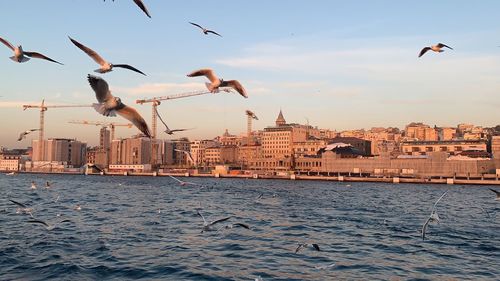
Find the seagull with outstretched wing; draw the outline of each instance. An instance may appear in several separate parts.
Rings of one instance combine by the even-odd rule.
[[[160,120],[164,125],[166,128],[166,130],[164,132],[170,135],[174,134],[175,132],[179,132],[193,129],[191,128],[174,129],[170,129],[166,123],[164,121],[159,113],[157,109],[157,107],[154,107],[156,114]]]
[[[57,222],[53,224],[50,224],[44,221],[36,219],[37,220],[33,220],[27,221],[29,223],[40,224],[44,226],[48,231],[52,230],[60,224],[66,222],[70,222],[70,220],[69,219],[65,219]]]
[[[205,231],[210,231],[214,230],[212,228],[215,224],[223,222],[231,218],[231,216],[230,216],[220,219],[211,222],[207,222],[207,221],[203,215],[198,211],[197,210],[197,214],[203,219],[203,228],[201,232],[203,233]]]
[[[203,27],[198,24],[191,22],[189,22],[190,24],[199,28],[200,28],[205,35],[209,35],[207,34],[210,33],[220,36],[221,37],[223,36],[218,33],[212,30],[208,29],[207,29]]]
[[[100,68],[95,70],[95,72],[103,74],[112,71],[114,67],[116,67],[128,69],[146,76],[146,74],[136,68],[126,64],[114,64],[110,63],[101,57],[98,53],[82,44],[68,36],[72,43],[84,52],[90,57],[98,64],[100,65]]]
[[[232,88],[238,92],[242,96],[246,98],[248,97],[245,89],[238,80],[232,80],[224,81],[223,79],[219,79],[213,70],[208,68],[200,69],[187,74],[188,77],[192,77],[205,76],[211,82],[206,84],[206,86],[209,91],[213,93],[217,93],[219,91],[219,87],[228,87]]]
[[[422,57],[426,52],[430,50],[439,53],[443,52],[445,51],[441,49],[443,48],[447,48],[451,50],[453,50],[454,49],[442,43],[438,43],[437,45],[433,45],[429,47],[425,47],[420,51],[419,56],[420,57]]]
[[[27,130],[21,133],[20,134],[17,140],[20,141],[26,138],[26,135],[30,134],[30,133],[35,131],[39,131],[41,129],[35,128],[37,129],[33,129]]]
[[[425,237],[426,233],[429,223],[439,223],[440,221],[440,219],[436,211],[437,204],[441,201],[442,198],[446,195],[448,191],[445,191],[434,204],[430,215],[423,225],[422,230],[422,240],[425,240]]]
[[[319,245],[314,243],[312,244],[304,243],[300,243],[302,244],[299,244],[295,251],[295,254],[299,252],[302,248],[307,248],[305,247],[311,246],[314,250],[319,251],[320,251]]]
[[[136,5],[150,18],[151,18],[151,16],[147,8],[143,2],[142,0],[133,0]],[[105,3],[105,0],[104,1]],[[113,1],[114,3],[114,0]]]
[[[89,74],[88,79],[90,85],[95,92],[98,103],[93,104],[94,109],[101,114],[105,116],[116,116],[116,113],[126,119],[130,121],[147,137],[151,138],[151,134],[147,124],[142,116],[133,108],[122,103],[120,97],[114,97],[109,89],[107,82],[103,79],[97,76],[93,76]]]
[[[35,58],[42,59],[53,62],[58,64],[63,65],[63,64],[48,57],[40,53],[36,52],[32,52],[24,51],[21,45],[20,45],[16,47],[6,40],[0,37],[0,41],[14,52],[14,56],[10,57],[10,59],[16,62],[21,63],[26,62],[30,60],[30,58]]]
[[[490,188],[490,190],[496,194],[496,198],[495,199],[496,201],[500,201],[500,191],[495,190]]]

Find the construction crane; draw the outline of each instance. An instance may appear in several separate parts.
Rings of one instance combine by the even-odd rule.
[[[247,116],[247,135],[249,139],[251,137],[252,129],[252,120],[259,120],[255,113],[249,110],[246,110],[245,112]]]
[[[23,110],[26,110],[32,108],[39,108],[40,110],[40,116],[39,137],[38,141],[39,141],[38,145],[39,153],[39,161],[42,160],[43,156],[43,149],[44,131],[45,133],[44,126],[44,119],[45,111],[46,111],[50,108],[71,108],[88,107],[92,107],[92,105],[45,105],[44,100],[45,99],[43,99],[40,105],[23,105]]]
[[[105,127],[109,127],[111,130],[111,140],[116,139],[114,138],[115,134],[115,127],[125,127],[132,128],[134,124],[130,123],[118,123],[112,122],[96,121],[78,120],[75,120],[67,122],[73,124],[92,125]]]

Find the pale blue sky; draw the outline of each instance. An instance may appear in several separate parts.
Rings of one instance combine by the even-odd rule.
[[[2,1],[0,11],[1,37],[29,51],[37,51],[66,64],[62,66],[37,59],[21,64],[10,61],[11,50],[0,45],[0,131],[0,145],[11,147],[26,147],[37,133],[20,143],[15,141],[20,131],[38,127],[39,112],[35,110],[22,111],[21,104],[40,102],[44,97],[47,104],[87,104],[95,102],[95,96],[85,79],[98,66],[68,40],[70,36],[95,50],[111,62],[130,64],[147,73],[147,77],[120,68],[101,76],[108,82],[114,95],[121,97],[123,102],[138,109],[150,125],[151,106],[135,104],[135,99],[203,89],[204,79],[184,77],[194,69],[211,67],[224,79],[239,79],[247,89],[250,98],[244,99],[238,95],[219,94],[165,102],[158,109],[171,128],[195,127],[196,129],[174,137],[211,138],[222,133],[226,127],[233,135],[246,131],[245,108],[254,111],[260,120],[253,123],[256,130],[273,124],[281,107],[288,122],[305,123],[306,116],[312,125],[338,130],[382,126],[402,126],[413,121],[422,121],[431,125],[454,126],[462,122],[491,126],[499,124],[500,60],[500,1],[325,1],[213,1],[210,6],[204,1],[144,0],[152,16],[148,19],[131,0],[104,1],[98,0],[24,0],[20,6],[18,1]],[[111,119],[100,116],[91,108],[49,110],[46,115],[46,137],[74,137],[93,145],[97,143],[98,127],[68,124],[70,120],[108,120],[126,122],[119,117]],[[441,54],[429,53],[418,60],[417,55],[422,47],[441,42],[455,48]],[[187,21],[197,22],[222,34],[223,38],[204,35]],[[117,129],[117,136],[127,137],[138,132],[135,128],[127,129]]]

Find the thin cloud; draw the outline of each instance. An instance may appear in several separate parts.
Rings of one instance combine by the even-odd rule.
[[[124,93],[131,96],[149,95],[153,95],[173,93],[189,92],[191,91],[206,90],[206,86],[202,83],[146,83],[148,84],[143,84],[136,87],[127,88],[123,87],[118,87],[113,90],[113,92],[120,93]]]

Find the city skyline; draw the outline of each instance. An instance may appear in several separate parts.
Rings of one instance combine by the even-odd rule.
[[[496,79],[500,73],[500,52],[495,12],[500,6],[497,2],[444,1],[411,8],[393,1],[363,2],[316,1],[314,5],[292,0],[284,6],[277,2],[230,3],[229,9],[223,0],[218,6],[191,9],[198,2],[168,3],[161,1],[146,1],[153,19],[149,19],[131,2],[75,1],[71,3],[58,3],[46,1],[28,1],[30,10],[16,10],[3,3],[1,26],[9,26],[0,36],[28,50],[36,50],[66,65],[62,66],[37,60],[18,65],[9,60],[10,50],[0,47],[0,72],[4,78],[0,86],[0,119],[5,120],[1,126],[0,144],[9,147],[28,147],[37,134],[33,134],[22,142],[15,141],[21,131],[38,127],[39,111],[22,109],[22,104],[39,104],[44,97],[47,104],[89,104],[95,102],[95,97],[85,78],[97,66],[86,55],[72,45],[67,36],[74,38],[97,51],[112,62],[130,63],[149,75],[144,77],[123,71],[114,71],[103,76],[110,84],[112,92],[127,104],[137,109],[151,125],[151,106],[134,104],[136,99],[204,89],[204,79],[186,78],[186,74],[198,68],[211,67],[223,78],[240,80],[246,87],[250,97],[246,100],[235,94],[207,95],[162,103],[158,109],[171,128],[196,128],[173,136],[201,139],[220,135],[226,127],[232,134],[244,133],[246,128],[245,109],[255,111],[260,120],[253,123],[254,130],[259,130],[274,123],[280,108],[289,122],[306,124],[306,117],[312,125],[333,130],[379,127],[403,127],[410,122],[417,121],[440,126],[455,126],[462,122],[488,127],[497,125],[500,113],[494,110],[498,104],[494,98],[500,84]],[[58,137],[75,138],[93,145],[97,144],[99,127],[68,124],[72,120],[126,122],[122,119],[100,117],[92,108],[47,110],[45,138]],[[418,59],[420,48],[443,41],[455,49],[439,54],[430,53]],[[206,36],[190,25],[189,20],[218,31],[224,37]],[[119,128],[117,137],[127,137],[138,133],[136,129]],[[108,18],[110,23],[90,22],[89,18]],[[158,126],[159,139],[173,138],[163,134]],[[232,13],[232,9],[245,10],[246,14]],[[361,3],[366,6],[362,11],[356,7]],[[115,28],[126,24],[127,30]]]

